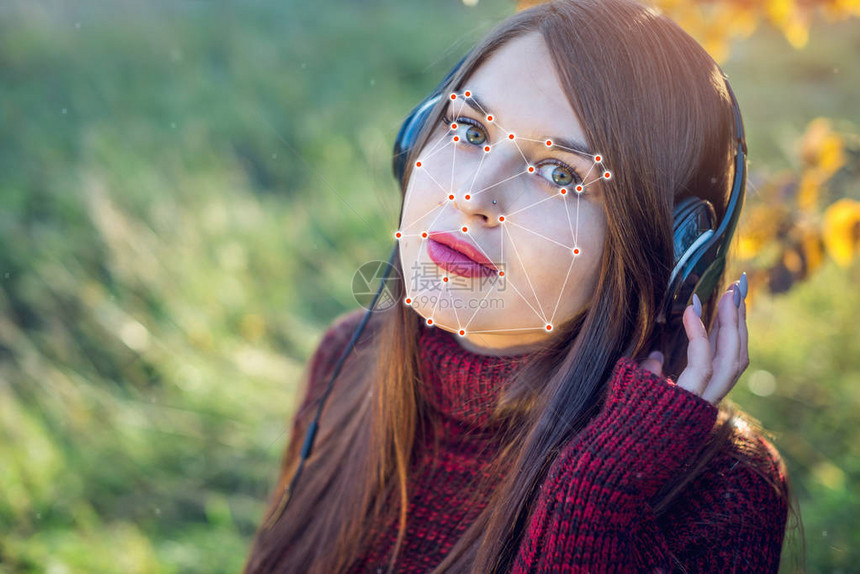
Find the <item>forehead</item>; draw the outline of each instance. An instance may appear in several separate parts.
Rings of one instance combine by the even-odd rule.
[[[526,137],[537,137],[555,135],[584,139],[581,127],[558,80],[546,43],[538,32],[532,32],[508,41],[480,65],[463,85],[463,89],[472,90],[498,119],[498,124],[508,131],[519,132]]]

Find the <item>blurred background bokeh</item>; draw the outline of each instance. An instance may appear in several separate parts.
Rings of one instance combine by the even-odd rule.
[[[399,191],[390,171],[391,147],[401,120],[480,36],[519,7],[514,1],[330,0],[323,5],[295,0],[3,1],[0,5],[0,573],[238,572],[274,481],[304,364],[333,317],[358,306],[351,291],[353,273],[363,262],[388,258],[399,207]],[[750,274],[751,365],[730,397],[771,431],[801,503],[809,572],[860,572],[860,426],[860,266],[857,255],[860,238],[860,1],[721,0],[700,3],[660,0],[656,4],[704,44],[728,73],[744,115],[751,160],[748,193],[730,272]],[[782,571],[793,572],[787,540]]]

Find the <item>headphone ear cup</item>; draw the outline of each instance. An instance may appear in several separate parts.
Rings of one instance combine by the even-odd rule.
[[[451,79],[459,69],[469,54],[462,57],[446,75],[429,96],[416,106],[413,109],[403,122],[396,137],[393,151],[392,166],[394,175],[398,182],[402,182],[405,171],[405,165],[406,159],[414,144],[417,137],[428,118],[433,106],[441,96],[443,90],[449,83]]]
[[[402,181],[405,171],[405,165],[407,156],[414,145],[416,139],[427,119],[434,105],[438,100],[440,96],[437,94],[427,98],[416,106],[406,118],[401,126],[395,141],[392,166],[394,175],[398,181]]]
[[[687,302],[699,283],[700,277],[691,277],[692,271],[701,265],[702,256],[710,247],[709,239],[714,235],[716,227],[716,214],[712,204],[708,201],[694,196],[688,196],[676,204],[673,210],[673,234],[674,264],[663,304],[663,311],[657,322],[672,323],[677,319]]]
[[[676,266],[684,258],[684,254],[695,244],[703,234],[710,230],[716,230],[716,215],[712,204],[708,201],[692,196],[688,196],[679,202],[674,208],[673,221],[674,262]]]

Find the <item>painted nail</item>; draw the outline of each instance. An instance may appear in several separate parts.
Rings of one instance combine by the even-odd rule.
[[[660,351],[656,350],[654,351],[653,351],[649,354],[649,358],[655,359],[662,363],[664,362],[664,356]]]
[[[736,308],[739,308],[741,300],[741,293],[739,288],[737,284],[732,284],[732,288],[734,301]]]
[[[693,306],[695,314],[700,318],[702,317],[702,305],[698,295],[694,293],[693,296]]]
[[[747,276],[745,272],[743,272],[740,278],[739,283],[742,297],[744,300],[748,292],[748,281]]]

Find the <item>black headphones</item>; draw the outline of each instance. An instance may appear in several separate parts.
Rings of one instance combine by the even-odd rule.
[[[685,197],[673,207],[674,264],[669,283],[657,320],[669,333],[679,323],[684,310],[690,303],[693,293],[698,294],[701,300],[707,300],[717,287],[717,282],[725,266],[726,256],[744,203],[746,180],[746,161],[747,149],[742,118],[736,98],[724,72],[719,68],[731,99],[735,119],[734,140],[737,147],[734,160],[733,183],[728,204],[721,222],[716,226],[716,213],[710,201],[694,196]],[[417,137],[446,86],[465,60],[465,55],[453,68],[426,99],[413,108],[402,124],[394,144],[392,168],[396,179],[403,184],[406,160]],[[315,418],[309,426],[301,452],[300,463],[274,514],[268,519],[266,528],[270,528],[283,513],[311,450],[322,409],[345,360],[354,346],[387,283],[385,276],[362,320],[337,362],[325,392],[320,400]],[[396,243],[386,269],[390,271],[397,253]]]

